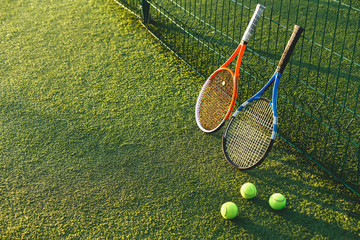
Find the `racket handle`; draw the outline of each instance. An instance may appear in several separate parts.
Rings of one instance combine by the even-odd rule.
[[[262,14],[265,9],[265,6],[261,5],[262,4],[257,4],[257,6],[250,22],[245,32],[244,33],[242,40],[245,43],[247,43],[249,40],[256,27],[257,23],[260,18]]]
[[[282,56],[277,67],[276,71],[280,73],[283,73],[284,70],[296,45],[301,35],[304,30],[301,26],[295,25],[293,32],[290,39],[289,40]]]

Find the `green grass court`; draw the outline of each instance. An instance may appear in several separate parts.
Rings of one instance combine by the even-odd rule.
[[[263,164],[251,171],[237,171],[227,163],[222,153],[221,138],[224,129],[212,135],[204,134],[196,125],[194,114],[195,102],[203,80],[152,37],[142,26],[136,18],[111,0],[92,1],[78,0],[51,1],[29,0],[2,0],[0,11],[0,88],[0,239],[356,239],[360,238],[360,220],[359,199],[346,188],[279,139]],[[223,219],[220,214],[220,206],[227,201],[234,201],[240,209],[238,217],[231,221]],[[273,211],[266,202],[274,192],[282,192],[287,199],[287,207],[281,211]],[[246,182],[252,182],[257,186],[258,194],[254,200],[244,200],[240,194],[240,186]]]

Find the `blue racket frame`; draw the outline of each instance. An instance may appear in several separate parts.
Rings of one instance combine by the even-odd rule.
[[[239,169],[249,169],[254,167],[258,165],[265,159],[271,148],[276,138],[278,127],[277,99],[278,95],[278,91],[280,79],[284,70],[297,43],[304,29],[301,27],[295,24],[293,32],[286,46],[275,72],[268,82],[262,88],[262,89],[242,104],[235,112],[232,116],[230,121],[224,133],[223,138],[223,150],[226,158],[230,164]],[[265,101],[269,104],[271,109],[273,113],[273,118],[272,131],[270,139],[269,145],[265,142],[260,143],[263,151],[266,146],[267,146],[266,150],[259,153],[259,159],[254,159],[253,160],[254,156],[249,156],[249,158],[241,159],[241,166],[236,163],[229,157],[227,144],[228,134],[229,129],[234,129],[231,131],[237,131],[239,127],[235,125],[235,128],[231,128],[232,123],[236,121],[236,116],[250,103],[256,100],[261,100]],[[260,97],[264,94],[263,93],[274,83],[272,94],[272,102],[264,97]],[[238,143],[236,142],[238,139],[233,140],[234,137],[229,134],[230,140],[231,142],[236,144],[232,144],[232,154],[234,151],[243,152],[247,152],[241,150],[233,149],[237,147]],[[254,143],[249,143],[249,146],[253,146],[259,147],[258,142]],[[246,129],[247,126],[241,124],[240,128]],[[266,139],[262,136],[259,136],[263,139]],[[248,149],[252,150],[252,148],[250,147]],[[239,145],[240,147],[243,145]],[[245,165],[244,162],[245,159]]]

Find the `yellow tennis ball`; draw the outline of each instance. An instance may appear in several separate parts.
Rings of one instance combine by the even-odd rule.
[[[286,199],[283,195],[279,193],[276,193],[272,195],[269,200],[269,205],[275,210],[280,210],[284,208],[286,204]]]
[[[238,213],[238,208],[236,204],[232,202],[227,202],[223,204],[221,208],[221,215],[226,219],[232,219],[236,217]]]
[[[240,192],[242,196],[246,199],[250,199],[255,197],[257,193],[257,190],[254,184],[250,183],[246,183],[242,185]]]

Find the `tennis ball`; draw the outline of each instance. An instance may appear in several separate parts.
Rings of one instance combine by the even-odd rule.
[[[279,193],[274,193],[269,199],[269,205],[275,210],[280,210],[284,208],[286,204],[286,199],[283,195]]]
[[[232,219],[236,217],[238,213],[238,208],[236,204],[232,202],[227,202],[223,204],[221,208],[221,215],[226,219]]]
[[[246,199],[250,199],[255,197],[257,193],[257,190],[254,184],[250,183],[246,183],[242,185],[240,192],[242,196]]]

